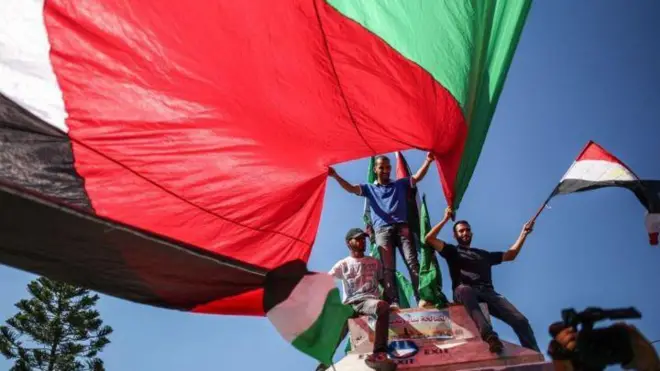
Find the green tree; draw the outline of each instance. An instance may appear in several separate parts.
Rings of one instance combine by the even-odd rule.
[[[113,331],[110,326],[104,326],[98,311],[94,309],[99,298],[98,294],[92,294],[89,290],[41,277],[29,283],[27,287],[32,298],[19,300],[15,305],[20,311],[6,321],[7,326],[0,326],[0,352],[7,358],[15,361],[11,371],[31,371],[35,370],[50,371],[100,371],[105,370],[103,362],[97,355],[111,342],[108,337]]]

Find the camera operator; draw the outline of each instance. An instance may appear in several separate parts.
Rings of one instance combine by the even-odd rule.
[[[576,331],[576,326],[569,326],[564,322],[557,322],[550,326],[550,332],[553,339],[549,346],[548,352],[553,359],[553,364],[556,371],[602,370],[608,365],[620,365],[625,369],[630,369],[644,371],[660,371],[660,361],[652,344],[640,333],[636,327],[625,323],[618,323],[606,328],[583,331]]]

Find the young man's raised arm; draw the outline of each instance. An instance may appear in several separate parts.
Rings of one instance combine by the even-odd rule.
[[[344,179],[340,176],[337,173],[334,168],[330,167],[329,170],[329,176],[335,178],[342,188],[348,192],[360,196],[362,193],[360,186],[351,184]]]
[[[524,225],[522,230],[518,238],[512,246],[504,253],[502,261],[512,261],[516,258],[524,244],[527,237],[533,230],[534,222],[529,222]]]
[[[411,178],[412,185],[414,185],[420,182],[425,176],[430,166],[434,160],[435,159],[434,155],[430,152],[428,152],[426,158],[424,162],[420,168]]]
[[[436,251],[440,252],[444,249],[445,243],[441,240],[437,238],[438,234],[447,222],[452,218],[453,212],[450,208],[446,208],[444,216],[442,220],[429,231],[425,237],[425,242],[433,247]]]

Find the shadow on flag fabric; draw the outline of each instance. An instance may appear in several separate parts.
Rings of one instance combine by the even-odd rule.
[[[634,193],[637,198],[646,209],[645,224],[648,233],[649,243],[653,245],[658,245],[658,236],[660,232],[660,180],[642,180],[625,164],[615,156],[593,141],[589,141],[560,181],[546,202],[555,196],[598,189],[606,187],[618,187],[627,189]]]
[[[527,1],[455,1],[395,0],[390,1],[322,0],[267,1],[203,0],[188,2],[169,0],[121,1],[85,0],[84,11],[65,0],[2,0],[0,6],[0,224],[3,233],[0,254],[2,264],[134,302],[172,310],[223,315],[265,316],[273,307],[265,305],[267,273],[293,262],[308,263],[320,221],[329,166],[378,154],[413,148],[431,150],[437,157],[445,197],[457,209],[478,160],[531,4]],[[315,296],[315,307],[322,308],[326,298]]]

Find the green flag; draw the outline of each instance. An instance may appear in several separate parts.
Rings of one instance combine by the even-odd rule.
[[[368,167],[367,178],[367,184],[373,184],[375,181],[375,174],[374,170],[375,162],[375,158],[376,157],[372,156],[369,163]],[[370,206],[368,201],[365,197],[363,218],[365,225],[372,225],[372,222],[370,212]]]
[[[399,299],[399,308],[411,308],[411,300],[414,296],[414,293],[412,283],[400,272],[396,270],[396,281]]]
[[[420,219],[420,244],[421,248],[419,280],[419,291],[420,299],[431,303],[438,307],[444,307],[449,303],[442,291],[442,278],[437,258],[432,247],[427,244],[423,243],[425,236],[432,228],[424,194],[423,194]]]

